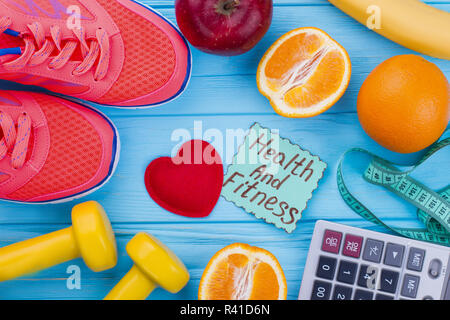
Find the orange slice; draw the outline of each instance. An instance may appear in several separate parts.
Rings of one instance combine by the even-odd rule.
[[[263,249],[240,243],[237,243],[226,247],[215,254],[207,266],[203,274],[200,284],[198,296],[199,300],[285,300],[287,297],[287,287],[284,273],[279,263],[274,255]]]
[[[338,101],[347,89],[351,75],[351,64],[349,56],[345,49],[322,30],[310,27],[293,30],[284,35],[270,47],[260,62],[257,73],[257,82],[260,92],[270,100],[272,106],[277,113],[285,117],[298,118],[312,117],[326,111]]]

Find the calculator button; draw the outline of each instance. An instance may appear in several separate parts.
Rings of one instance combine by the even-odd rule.
[[[381,271],[380,282],[380,290],[386,292],[391,293],[395,293],[396,291],[397,285],[398,283],[399,273],[394,271],[384,269]]]
[[[322,251],[324,251],[332,253],[338,253],[340,248],[340,245],[342,237],[342,233],[335,231],[330,230],[326,230],[324,236],[322,246]]]
[[[337,277],[337,281],[349,284],[354,284],[356,276],[357,270],[357,265],[358,264],[347,261],[341,261],[339,265],[339,268]]]
[[[392,296],[381,294],[377,294],[375,298],[375,300],[394,300],[394,297]]]
[[[358,289],[355,292],[355,294],[353,300],[373,300],[373,294],[372,292]]]
[[[360,255],[363,238],[355,235],[347,234],[345,238],[343,250],[343,255],[356,258],[359,258]]]
[[[431,278],[435,279],[439,277],[441,273],[442,266],[442,262],[441,261],[437,259],[433,259],[430,263],[428,272]]]
[[[367,261],[378,263],[382,260],[381,259],[383,251],[384,243],[381,241],[371,239],[367,239],[363,253],[363,259]]]
[[[334,276],[336,268],[337,260],[334,258],[327,257],[323,256],[321,256],[319,260],[318,267],[316,273],[317,277],[331,280],[335,277]]]
[[[334,289],[333,298],[333,300],[349,300],[351,299],[352,291],[353,291],[351,287],[342,286],[340,285],[336,285]]]
[[[420,272],[422,271],[424,260],[425,254],[425,250],[417,248],[412,247],[411,249],[410,247],[407,263],[407,269]]]
[[[401,245],[390,243],[388,243],[386,247],[386,251],[385,255],[384,264],[395,267],[401,267],[403,259],[405,247]]]
[[[362,265],[360,268],[358,279],[358,286],[371,289],[375,289],[378,275],[378,268],[371,266],[366,265]]]
[[[332,287],[331,283],[320,281],[315,281],[313,286],[312,297],[311,295],[311,300],[329,300],[331,293],[331,287]]]
[[[417,276],[406,274],[405,275],[403,281],[401,292],[401,296],[412,298],[416,298],[419,284],[420,278]]]

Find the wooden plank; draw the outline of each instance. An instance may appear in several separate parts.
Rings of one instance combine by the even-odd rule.
[[[409,155],[401,156],[387,151],[376,144],[365,134],[357,123],[357,117],[354,113],[323,115],[315,118],[294,120],[275,116],[242,116],[238,117],[216,116],[204,116],[200,118],[194,116],[178,117],[127,117],[114,119],[122,138],[122,155],[117,172],[106,186],[92,195],[80,201],[95,199],[104,204],[111,218],[115,223],[138,222],[203,222],[204,220],[193,220],[168,213],[156,205],[149,197],[145,189],[143,178],[146,166],[155,158],[172,154],[172,150],[179,144],[180,140],[172,141],[172,135],[181,129],[192,138],[196,138],[193,131],[194,121],[201,121],[203,135],[216,132],[223,134],[223,140],[219,135],[213,142],[227,163],[229,164],[238,144],[235,139],[235,149],[226,149],[226,143],[232,144],[234,140],[226,139],[226,130],[246,130],[256,121],[272,129],[279,129],[280,134],[322,158],[329,166],[305,213],[305,217],[316,218],[334,218],[337,211],[348,212],[337,191],[335,173],[337,163],[342,154],[351,147],[360,146],[368,149],[384,157],[405,162],[411,161],[413,157]],[[6,203],[0,207],[0,224],[19,223],[68,223],[70,219],[70,209],[73,204],[63,204],[45,207],[45,211],[39,206],[18,205]],[[255,221],[255,219],[222,198],[213,213],[205,222]],[[436,174],[426,180],[431,187],[447,183],[446,176]],[[444,150],[442,155],[438,154],[432,164],[444,170],[448,152]],[[360,193],[370,193],[373,188],[358,178],[355,187]],[[380,210],[385,209],[390,204],[386,202],[381,205]],[[429,177],[426,173],[419,177]]]
[[[327,0],[274,0],[274,6],[310,6],[314,5],[315,6],[332,6]],[[156,8],[163,7],[174,7],[174,0],[139,0],[141,2]],[[437,4],[448,3],[448,0],[425,0],[424,2],[432,5]]]
[[[255,77],[258,64],[265,51],[279,36],[294,28],[302,26],[313,26],[321,28],[328,32],[348,50],[352,63],[352,78],[348,90],[342,99],[332,108],[328,112],[332,113],[341,112],[351,112],[356,110],[356,100],[359,89],[369,73],[381,62],[395,55],[415,53],[369,30],[333,7],[320,6],[318,7],[277,7],[275,13],[277,18],[268,33],[255,49],[244,55],[235,57],[221,57],[203,53],[193,48],[193,77],[189,86],[182,96],[168,105],[147,110],[139,110],[133,111],[133,115],[156,115],[154,116],[196,114],[200,116],[204,114],[275,114],[269,103],[257,90]],[[450,78],[450,61],[424,57],[438,65],[448,78]],[[109,116],[123,116],[123,110],[112,109],[105,109]],[[163,13],[174,21],[173,9],[163,9]],[[235,103],[229,103],[231,94],[239,98]],[[442,7],[450,12],[450,3]]]
[[[137,230],[149,232],[159,238],[181,258],[189,270],[191,279],[186,288],[176,295],[172,295],[160,289],[151,294],[151,299],[196,299],[200,280],[205,266],[214,253],[227,245],[237,242],[243,242],[264,248],[272,252],[278,259],[286,275],[288,286],[288,298],[293,300],[297,298],[310,241],[315,221],[302,221],[300,230],[293,235],[289,235],[283,232],[273,232],[266,224],[244,224],[230,225],[221,223],[211,224],[206,228],[200,224],[182,224],[184,223],[162,225],[146,224],[128,224],[117,226],[117,237],[119,256],[118,265],[113,269],[99,273],[94,273],[87,268],[81,258],[41,272],[35,275],[0,283],[0,299],[102,299],[129,269],[132,263],[125,250],[126,243],[133,237]],[[32,237],[36,234],[36,227],[32,225],[25,225],[19,229],[15,226],[1,227],[2,238],[9,241],[0,240],[0,247],[20,239]],[[81,271],[81,289],[68,290],[67,285],[67,280],[70,275],[67,271],[68,266],[78,266]],[[382,231],[371,223],[345,219],[345,223],[375,230]],[[40,231],[49,232],[53,230],[54,226],[40,226]],[[400,223],[405,222],[400,220],[395,222]]]
[[[244,55],[232,57],[224,57],[201,53],[193,48],[194,59],[193,76],[228,75],[254,75],[261,57],[274,41],[287,32],[295,28],[312,26],[322,29],[329,34],[346,48],[358,72],[369,72],[379,63],[393,55],[413,52],[373,32],[333,6],[326,6],[286,7],[275,7],[273,21],[271,27],[266,35],[256,47]],[[175,23],[175,14],[173,9],[162,9],[161,13]],[[447,61],[430,58],[429,59],[448,71],[450,67]],[[441,4],[436,7],[450,12],[450,4]]]
[[[112,270],[96,274],[88,270],[79,259],[21,279],[0,283],[0,299],[102,299],[132,264],[125,251],[125,245],[136,232],[146,231],[157,236],[180,256],[191,272],[192,282],[178,295],[171,295],[161,290],[152,295],[151,299],[196,299],[199,280],[209,259],[216,251],[233,242],[245,242],[268,249],[279,259],[288,280],[288,298],[296,300],[315,220],[322,219],[380,231],[385,231],[362,219],[345,206],[336,187],[336,169],[340,156],[351,147],[364,147],[384,157],[409,164],[420,155],[398,155],[387,151],[375,144],[362,130],[354,113],[357,93],[367,74],[379,63],[391,56],[412,52],[368,30],[324,0],[277,0],[275,4],[275,19],[266,37],[250,53],[237,57],[227,58],[204,54],[194,49],[194,76],[186,92],[177,100],[163,107],[145,110],[120,110],[109,108],[101,108],[117,125],[122,139],[122,157],[116,174],[104,188],[86,198],[71,203],[48,206],[19,205],[3,202],[0,208],[0,247],[66,227],[70,224],[70,209],[76,203],[88,200],[97,200],[105,206],[116,232],[120,257],[118,266]],[[193,136],[194,121],[202,121],[203,131],[214,129],[223,134],[228,129],[246,129],[256,121],[272,129],[279,129],[281,134],[321,157],[329,166],[295,232],[290,235],[257,219],[222,198],[209,218],[197,220],[180,217],[167,212],[156,205],[147,194],[143,182],[144,169],[152,159],[170,154],[177,142],[170,139],[175,130],[186,129]],[[275,114],[266,100],[258,92],[255,85],[256,68],[263,53],[280,35],[299,26],[317,26],[328,32],[348,49],[353,65],[353,77],[348,91],[338,104],[327,113],[312,119],[286,119]],[[350,159],[346,172],[351,191],[377,212],[381,218],[390,224],[405,227],[418,227],[414,209],[377,187],[372,186],[363,181],[360,174],[367,161],[363,156]],[[448,148],[432,158],[414,176],[427,185],[436,190],[446,185],[449,153]],[[73,264],[80,266],[82,273],[82,290],[68,290],[66,286],[67,275],[66,268]],[[144,1],[153,5],[174,22],[173,0]],[[436,63],[450,77],[450,61],[426,58]],[[431,0],[439,8],[450,11],[450,1]],[[229,164],[232,153],[223,150],[222,154]]]

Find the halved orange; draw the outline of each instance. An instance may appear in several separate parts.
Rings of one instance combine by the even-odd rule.
[[[199,300],[285,300],[287,297],[287,287],[284,273],[278,261],[275,256],[266,250],[241,243],[237,243],[228,246],[217,252],[210,261],[204,271],[200,284],[198,296]]]
[[[306,27],[293,30],[279,38],[268,50],[260,62],[257,73],[257,83],[260,92],[270,100],[272,106],[277,113],[285,117],[298,118],[312,117],[326,111],[340,99],[348,87],[351,75],[351,64],[349,56],[345,49],[322,30],[312,27]]]

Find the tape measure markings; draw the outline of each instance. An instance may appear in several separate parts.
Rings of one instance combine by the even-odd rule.
[[[438,192],[433,191],[418,181],[410,177],[410,174],[420,165],[435,153],[450,144],[450,137],[433,145],[423,158],[418,161],[411,169],[403,172],[396,168],[394,163],[379,157],[361,148],[354,148],[349,150],[342,156],[338,166],[337,177],[338,189],[345,203],[355,212],[367,220],[377,224],[403,236],[418,240],[422,240],[450,246],[450,185]],[[417,217],[426,227],[425,229],[399,228],[388,226],[366,207],[354,196],[350,193],[344,181],[343,176],[342,166],[346,156],[351,153],[363,153],[372,157],[372,161],[363,174],[363,178],[371,184],[382,186],[413,205],[418,208]]]

